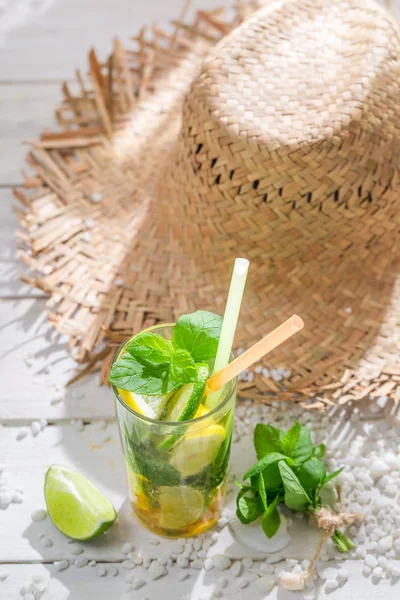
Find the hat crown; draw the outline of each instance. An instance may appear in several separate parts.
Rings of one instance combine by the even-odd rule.
[[[359,208],[365,198],[378,200],[393,180],[399,158],[400,120],[400,49],[398,25],[388,13],[368,0],[281,0],[265,7],[227,36],[214,48],[194,82],[184,104],[182,138],[185,148],[184,152],[200,187],[233,199],[246,194],[246,200],[291,202],[299,211],[317,207],[331,211],[338,207]]]

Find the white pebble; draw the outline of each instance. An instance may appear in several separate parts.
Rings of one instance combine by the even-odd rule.
[[[6,572],[2,571],[4,572],[0,572],[0,581],[2,582],[6,580],[8,578],[9,574],[10,573]]]
[[[240,574],[242,569],[242,565],[241,562],[237,561],[238,562],[234,562],[230,568],[230,571],[235,577],[239,577]]]
[[[370,554],[367,554],[365,558],[365,565],[369,567],[371,569],[375,568],[378,564],[378,560],[377,559],[374,555]]]
[[[211,558],[206,558],[203,565],[205,570],[208,571],[212,570],[214,566]]]
[[[100,577],[104,577],[106,574],[106,568],[102,565],[98,565],[96,569],[97,575]]]
[[[69,550],[71,554],[77,556],[83,553],[83,548],[77,544],[74,543],[69,546]]]
[[[366,565],[364,565],[362,570],[362,574],[367,577],[371,574],[372,570],[371,568]]]
[[[42,539],[42,546],[46,548],[53,546],[53,542],[52,539],[46,536]]]
[[[133,561],[129,560],[124,560],[121,565],[124,569],[129,570],[133,570],[135,567],[135,565]]]
[[[95,567],[97,563],[96,560],[90,560],[88,564],[88,566],[93,567]]]
[[[39,422],[40,421],[33,421],[31,424],[31,431],[33,436],[35,437],[39,434],[41,430],[41,426]]]
[[[348,579],[349,575],[348,571],[346,569],[342,569],[342,567],[338,572],[337,577],[337,581],[338,579],[339,583],[346,583]]]
[[[221,517],[217,522],[218,527],[222,528],[226,526],[230,520],[225,517]]]
[[[38,522],[43,520],[46,519],[47,515],[47,511],[44,509],[37,509],[31,513],[31,520],[34,522]]]
[[[393,542],[393,537],[390,535],[388,535],[379,540],[378,545],[378,552],[382,553],[386,553],[387,552],[392,548]]]
[[[88,564],[88,559],[82,556],[78,556],[74,561],[74,565],[78,568],[82,568],[87,566]]]
[[[271,592],[274,587],[275,583],[275,577],[271,575],[272,576],[264,576],[260,578],[255,582],[257,586],[262,592],[267,593]]]
[[[47,428],[48,423],[47,419],[43,418],[42,418],[40,419],[39,420],[39,424],[41,428],[42,431],[46,426]]]
[[[160,544],[160,540],[156,538],[149,538],[148,540],[150,544],[155,545],[153,546],[158,546]]]
[[[12,503],[18,504],[23,503],[23,498],[22,494],[16,491],[14,491],[12,495]]]
[[[158,562],[163,566],[166,566],[168,561],[168,556],[164,556],[166,555],[157,557]]]
[[[214,532],[211,536],[211,540],[212,542],[216,542],[219,538],[219,534],[218,532]]]
[[[281,553],[276,553],[271,555],[266,559],[266,562],[269,564],[274,564],[281,561],[283,557]]]
[[[226,556],[221,554],[218,554],[212,557],[212,559],[213,565],[216,570],[223,571],[229,568],[230,568],[231,564],[232,564],[230,559]]]
[[[177,575],[177,577],[178,581],[182,581],[186,579],[189,575],[187,571],[179,571]]]
[[[164,566],[160,565],[159,561],[153,560],[150,565],[149,570],[150,579],[155,580],[161,577],[166,574],[166,570]]]
[[[197,559],[193,561],[190,566],[195,569],[200,570],[201,570],[203,566],[203,562],[199,559]]]
[[[245,557],[242,561],[243,566],[248,569],[249,568],[253,567],[254,563],[253,559],[252,559],[249,557]]]
[[[134,549],[132,544],[127,542],[128,543],[124,543],[121,548],[121,553],[127,555],[133,551],[133,549]]]
[[[134,579],[132,582],[132,588],[133,590],[137,590],[144,586],[146,583],[146,581],[142,579]]]
[[[28,430],[25,426],[18,431],[16,438],[17,441],[20,441],[25,438],[28,434]]]
[[[119,574],[119,570],[118,569],[115,565],[112,565],[108,567],[108,569],[109,573],[114,577],[115,577]]]
[[[198,558],[200,558],[205,559],[207,556],[207,552],[204,550],[199,550],[197,553]]]
[[[29,592],[28,593],[24,595],[24,600],[35,600],[35,595],[33,593]]]
[[[400,576],[400,565],[393,565],[392,570],[392,577],[397,578],[399,578]]]
[[[243,589],[245,588],[249,585],[250,581],[248,577],[239,577],[237,581],[237,586],[239,589]]]
[[[151,557],[145,556],[143,558],[143,567],[147,569],[149,569],[152,561]]]
[[[260,566],[260,572],[263,574],[274,574],[275,570],[274,566],[270,564],[262,563]]]
[[[139,554],[129,553],[129,558],[137,565],[142,565],[143,563],[143,559],[142,555]]]
[[[0,492],[0,509],[7,509],[12,500],[12,495],[6,492],[2,492],[1,494]]]
[[[383,574],[383,570],[382,567],[378,566],[374,568],[372,572],[372,576],[377,578],[381,578]]]
[[[331,579],[327,581],[325,585],[325,592],[329,593],[335,590],[339,587],[339,582],[335,579]]]
[[[304,589],[304,583],[305,585],[304,579],[297,574],[294,574],[290,572],[284,571],[279,574],[279,584],[285,589],[291,591],[296,591]]]
[[[387,464],[383,461],[379,459],[372,461],[372,464],[369,469],[369,474],[375,479],[380,477],[387,473],[390,470]]]
[[[228,579],[224,578],[226,577],[222,577],[217,580],[217,584],[220,589],[224,589],[227,587],[228,583]]]
[[[194,550],[199,551],[201,548],[201,540],[197,539],[195,539],[193,543]]]
[[[178,556],[176,563],[177,561],[178,566],[182,568],[187,568],[189,564],[189,562],[187,558],[180,556],[179,558]]]
[[[198,557],[197,552],[195,551],[190,554],[189,559],[192,560],[192,561],[197,559]]]

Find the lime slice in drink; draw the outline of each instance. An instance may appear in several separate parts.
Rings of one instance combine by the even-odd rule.
[[[66,467],[58,465],[53,465],[48,470],[45,478],[44,493],[49,515],[57,528],[65,535],[76,540],[88,540],[96,537],[108,530],[116,520],[117,515],[112,505],[104,495],[90,482],[80,474]]]
[[[159,419],[168,401],[174,392],[159,396],[154,396],[142,395],[126,390],[118,388],[119,393],[127,405],[138,413],[147,417],[154,419]]]
[[[202,493],[198,490],[188,486],[170,487],[163,486],[159,488],[160,522],[161,527],[168,529],[175,529],[187,526],[195,522],[202,515],[204,508],[204,498]]]
[[[206,382],[208,378],[209,371],[207,366],[202,364],[197,369],[198,377],[196,382],[183,385],[172,397],[168,405],[166,415],[164,420],[169,422],[184,421],[190,420],[194,418],[200,405],[203,394],[206,386]]]
[[[220,425],[215,424],[203,428],[202,430],[193,432],[188,434],[177,444],[172,453],[170,464],[178,470],[183,477],[188,477],[202,471],[208,465],[214,461],[223,442],[226,436],[226,430]]]

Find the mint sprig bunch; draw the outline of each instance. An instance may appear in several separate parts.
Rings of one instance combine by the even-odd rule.
[[[322,505],[320,492],[326,484],[340,474],[344,467],[328,475],[323,460],[325,449],[324,443],[314,447],[309,429],[296,421],[288,431],[280,430],[270,425],[258,424],[254,432],[254,443],[258,461],[244,475],[245,484],[235,483],[240,489],[237,498],[237,515],[242,523],[247,524],[261,517],[261,525],[266,536],[271,539],[278,531],[281,521],[277,506],[282,503],[294,511],[317,513]],[[347,552],[355,545],[337,528],[331,538],[341,552]]]
[[[116,387],[145,395],[163,395],[174,391],[187,383],[195,382],[198,374],[196,363],[201,362],[206,362],[214,358],[216,354],[222,325],[222,317],[207,311],[197,311],[191,314],[181,316],[173,328],[172,341],[167,340],[158,334],[151,332],[144,332],[135,337],[125,346],[123,355],[114,362],[110,371],[109,382]]]

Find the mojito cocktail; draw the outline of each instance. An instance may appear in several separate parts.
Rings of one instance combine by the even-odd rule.
[[[212,371],[218,344],[222,318],[202,310],[190,315],[185,315],[174,325],[155,326],[130,338],[117,353],[111,371],[110,378],[115,396],[117,414],[125,460],[129,491],[134,513],[147,528],[158,534],[173,537],[193,536],[207,530],[219,518],[224,498],[229,461],[237,383],[236,379],[229,382],[217,394],[205,395],[207,380]]]

